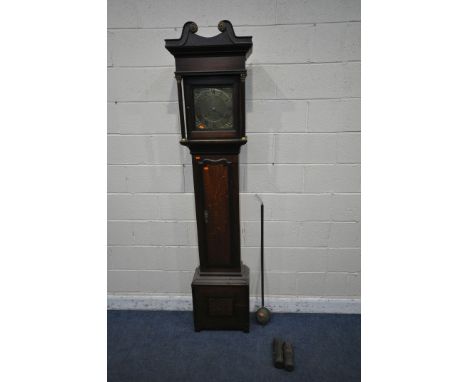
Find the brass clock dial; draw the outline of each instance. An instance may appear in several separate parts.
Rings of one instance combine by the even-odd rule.
[[[195,121],[195,128],[198,130],[226,130],[233,129],[233,91],[232,87],[196,87],[194,91]]]

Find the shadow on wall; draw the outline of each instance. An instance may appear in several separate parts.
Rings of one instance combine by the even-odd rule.
[[[181,130],[181,124],[179,110],[178,100],[177,83],[174,76],[173,85],[170,94],[170,99],[176,99],[177,101],[167,104],[167,113],[175,116],[178,123],[176,131],[177,131],[177,140],[181,139],[180,128]],[[190,173],[186,171],[186,167],[191,165],[191,158],[188,148],[179,144],[177,146],[179,151],[180,159],[181,157],[182,169],[181,175],[182,179],[182,183],[184,186],[184,192],[192,192],[194,191],[186,188],[190,184],[190,180],[187,180],[187,174]],[[175,146],[173,150],[176,150]]]
[[[245,164],[255,163],[275,166],[275,133],[277,130],[275,126],[263,131],[268,134],[249,137],[249,132],[260,130],[255,126],[251,126],[247,121],[246,126],[246,133],[249,140],[246,146],[242,147],[239,157],[239,163],[241,163],[239,174],[240,178],[239,183],[240,192],[253,192],[248,186],[249,182],[249,176]],[[253,94],[264,84],[271,89],[274,89],[275,96],[270,98],[281,100],[287,100],[283,93],[278,94],[278,88],[275,82],[269,73],[261,66],[256,66],[248,65],[247,70],[246,97],[246,114],[256,114],[256,118],[264,118],[268,121],[276,121],[280,124],[283,119],[283,114],[291,114],[294,110],[293,103],[285,102],[281,102],[281,107],[275,108],[268,108],[269,112],[268,116],[263,116],[256,110],[256,106],[261,102],[270,102],[269,96],[264,97],[269,100],[255,99]],[[269,189],[274,190],[276,182],[272,177],[275,172],[269,171],[268,177]],[[268,139],[272,137],[270,150],[258,146],[264,146],[270,143]],[[251,158],[253,155],[248,153],[255,153],[255,159]]]

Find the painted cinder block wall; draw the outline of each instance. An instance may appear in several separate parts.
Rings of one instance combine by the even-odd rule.
[[[242,147],[240,175],[242,259],[251,268],[251,294],[260,295],[259,266],[260,214],[255,192],[265,201],[266,295],[341,298],[357,299],[360,294],[360,2],[355,0],[270,0],[250,1],[228,0],[193,1],[161,0],[113,0],[108,5],[108,293],[118,295],[189,295],[191,278],[198,261],[191,160],[187,149],[179,144],[179,126],[173,57],[164,48],[164,38],[179,38],[183,23],[191,19],[199,25],[199,34],[209,36],[217,34],[216,24],[223,19],[230,19],[238,35],[253,35],[254,48],[247,62],[248,70],[246,97],[248,145]]]

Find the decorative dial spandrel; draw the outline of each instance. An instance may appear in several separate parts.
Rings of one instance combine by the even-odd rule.
[[[195,129],[201,131],[207,130],[211,131],[216,130],[228,130],[233,129],[233,87],[198,87],[193,89],[194,95],[195,119]]]

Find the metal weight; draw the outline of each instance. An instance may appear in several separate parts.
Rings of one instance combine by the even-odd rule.
[[[293,371],[294,369],[294,353],[292,344],[286,341],[283,345],[283,350],[284,366],[285,370],[289,371]]]
[[[283,344],[284,344],[282,340],[278,338],[274,338],[273,343],[273,362],[275,367],[278,368],[284,368],[283,346]]]

